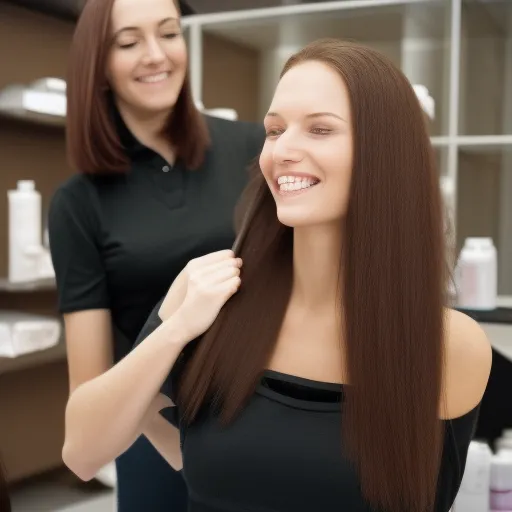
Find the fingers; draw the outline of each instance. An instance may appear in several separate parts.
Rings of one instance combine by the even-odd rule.
[[[231,258],[226,260],[225,260],[211,264],[203,268],[202,270],[206,274],[213,274],[217,272],[226,268],[230,268],[235,267],[240,269],[242,265],[242,261],[241,258]]]
[[[236,277],[240,277],[240,267],[231,265],[216,269],[215,271],[211,272],[204,276],[204,282],[213,285],[224,282]]]
[[[240,275],[240,269],[242,265],[242,260],[239,258],[229,258],[209,264],[204,266],[191,269],[189,277],[195,281],[202,281],[205,283],[214,284],[230,278]]]
[[[219,293],[224,295],[226,301],[233,295],[237,292],[241,284],[241,281],[240,277],[236,276],[222,282],[218,285]]]
[[[231,249],[226,249],[228,250],[224,250],[213,252],[195,259],[188,263],[193,267],[203,267],[230,259],[234,259],[235,255]]]

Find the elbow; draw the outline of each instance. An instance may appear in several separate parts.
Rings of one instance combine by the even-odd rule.
[[[67,468],[71,470],[77,477],[86,482],[91,480],[96,476],[96,471],[92,469],[91,464],[88,462],[86,457],[72,446],[70,442],[66,440],[62,449],[62,459]]]

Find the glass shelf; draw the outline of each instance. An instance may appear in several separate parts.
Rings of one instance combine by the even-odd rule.
[[[498,251],[499,285],[499,295],[512,295],[512,202],[510,198],[512,194],[512,144],[499,147],[487,146],[478,147],[474,146],[460,147],[458,155],[457,214],[457,249],[460,250],[466,237],[475,236],[485,236],[493,239]]]
[[[512,134],[512,2],[501,0],[463,0],[462,7],[459,112],[459,135],[491,135]]]

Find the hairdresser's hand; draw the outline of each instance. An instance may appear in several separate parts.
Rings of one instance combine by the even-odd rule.
[[[190,339],[194,339],[204,333],[213,323],[222,307],[239,288],[240,284],[240,268],[242,264],[241,260],[235,257],[230,249],[209,254],[190,261],[179,276],[180,282],[177,288],[183,293],[183,286],[185,286],[185,295],[182,303],[177,309],[173,316],[178,319]]]

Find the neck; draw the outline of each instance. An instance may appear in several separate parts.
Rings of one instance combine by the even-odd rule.
[[[293,267],[294,272],[292,298],[298,304],[310,310],[318,310],[337,305],[339,297],[340,269],[340,264],[342,245],[342,231],[340,225],[330,224],[330,225],[296,228],[294,230]]]
[[[147,147],[159,153],[172,164],[172,148],[167,138],[162,134],[169,115],[169,112],[143,114],[139,115],[126,108],[122,105],[118,103],[118,109],[123,120],[127,127],[137,140]]]

